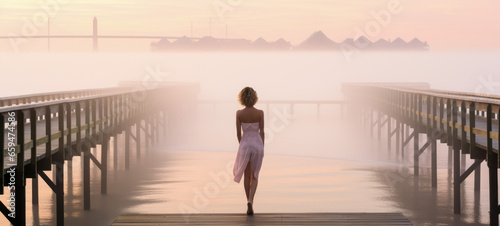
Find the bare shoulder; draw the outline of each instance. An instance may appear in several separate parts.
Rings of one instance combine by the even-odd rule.
[[[263,116],[264,115],[264,111],[262,110],[258,110],[261,115]]]

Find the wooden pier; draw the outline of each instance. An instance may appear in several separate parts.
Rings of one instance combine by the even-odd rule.
[[[83,205],[85,210],[90,210],[90,165],[92,161],[101,171],[101,194],[107,194],[107,180],[109,141],[111,136],[115,137],[114,145],[116,150],[118,134],[125,133],[125,168],[129,169],[131,139],[137,146],[137,156],[141,154],[141,143],[145,144],[144,151],[148,151],[148,147],[159,142],[161,131],[164,135],[168,125],[168,114],[173,111],[177,102],[193,98],[193,93],[197,94],[199,86],[190,84],[145,84],[136,83],[136,85],[105,89],[83,90],[67,92],[27,95],[0,99],[0,121],[5,126],[0,131],[0,169],[4,170],[0,175],[0,194],[10,194],[15,191],[15,201],[11,203],[0,203],[0,212],[14,225],[26,225],[26,179],[32,179],[32,197],[33,205],[38,205],[38,175],[52,189],[56,196],[56,211],[57,225],[64,225],[64,164],[79,155],[83,160]],[[101,152],[100,160],[92,154],[91,149],[100,146]],[[44,172],[52,170],[52,165],[55,165],[55,176],[52,181]],[[11,207],[15,205],[15,218],[12,217]]]
[[[430,147],[431,155],[431,186],[437,188],[437,142],[444,143],[449,146],[449,163],[453,162],[453,172],[454,214],[461,214],[461,183],[474,172],[474,192],[480,192],[480,166],[485,160],[489,170],[490,225],[499,225],[498,184],[499,153],[500,101],[500,96],[430,89],[429,84],[423,83],[347,83],[342,85],[342,91],[345,97],[349,115],[356,115],[355,119],[373,138],[376,129],[378,141],[381,141],[381,134],[386,133],[388,147],[390,152],[394,137],[396,145],[394,149],[402,161],[405,155],[404,148],[413,140],[414,177],[419,175],[419,156]],[[462,173],[461,168],[461,154],[467,155],[474,160],[473,164]],[[427,138],[425,144],[421,146],[419,140],[420,134],[425,134]],[[381,131],[384,125],[388,131]]]
[[[113,223],[112,226],[134,226],[157,225],[182,225],[186,224],[193,225],[237,225],[341,225],[372,226],[387,226],[391,225],[404,226],[413,225],[409,220],[400,213],[263,213],[250,216],[234,213],[236,214],[128,214],[119,216]]]

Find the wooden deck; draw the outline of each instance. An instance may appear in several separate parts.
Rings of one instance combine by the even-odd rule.
[[[367,225],[413,225],[403,214],[399,213],[258,213],[253,216],[248,216],[245,214],[234,213],[226,214],[220,214],[215,214],[127,214],[119,216],[113,223],[112,226],[133,226],[156,225],[177,225],[181,224],[198,225],[354,225],[358,226]]]

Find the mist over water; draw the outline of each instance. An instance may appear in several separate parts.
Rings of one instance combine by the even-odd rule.
[[[143,80],[150,73],[155,72],[162,76],[164,81],[182,81],[199,82],[201,87],[200,99],[216,99],[233,100],[242,86],[254,86],[262,99],[295,99],[322,100],[341,99],[340,84],[344,82],[429,82],[432,88],[474,92],[481,83],[481,77],[486,79],[490,74],[494,77],[500,75],[500,66],[496,63],[500,56],[499,52],[361,52],[346,56],[340,52],[272,52],[214,53],[208,52],[192,53],[38,53],[0,54],[0,72],[9,84],[0,91],[0,96],[8,96],[41,92],[116,86],[119,81],[128,80]],[[492,92],[482,88],[482,92]]]
[[[44,53],[0,54],[0,73],[4,79],[4,85],[0,92],[1,97],[36,93],[95,88],[114,87],[121,81],[195,82],[200,86],[199,100],[222,100],[217,105],[207,103],[185,107],[188,111],[175,118],[165,146],[161,150],[167,152],[199,152],[236,153],[238,146],[235,130],[235,110],[242,108],[236,101],[238,92],[245,86],[251,86],[256,90],[261,100],[342,100],[341,82],[427,82],[435,89],[500,94],[500,82],[496,85],[500,70],[500,53],[494,52],[359,52],[347,58],[340,52],[323,52],[209,53],[178,53]],[[388,157],[387,153],[377,150],[385,145],[376,145],[366,137],[367,132],[360,131],[352,125],[353,116],[345,108],[343,117],[339,105],[321,105],[318,112],[317,106],[309,104],[295,104],[292,111],[288,104],[275,104],[267,105],[259,103],[255,106],[265,111],[266,144],[265,149],[266,156],[293,156],[340,160],[386,166],[398,165],[394,156]],[[447,169],[447,147],[438,144],[438,168]],[[481,198],[481,219],[487,221],[487,198],[485,194]],[[263,168],[264,177],[267,169],[273,169],[272,161],[280,158],[265,157]],[[424,152],[421,163],[422,168],[429,167],[428,152]],[[311,209],[325,211],[338,210],[339,206],[322,209],[311,202]],[[487,180],[483,179],[482,189],[487,189]],[[174,212],[178,209],[162,209],[163,212]],[[391,206],[385,210],[397,211],[397,207]],[[378,199],[382,192],[374,191]],[[441,210],[447,214],[453,210]],[[452,186],[441,182],[443,187]],[[411,165],[411,156],[406,162]],[[444,177],[446,172],[439,172]],[[276,211],[269,206],[269,211]],[[186,194],[188,200],[191,193]],[[366,177],[373,175],[369,172]]]
[[[241,107],[236,100],[237,93],[245,86],[251,86],[257,91],[261,100],[342,100],[341,83],[346,82],[427,82],[435,89],[439,89],[500,94],[500,85],[495,88],[495,80],[500,74],[500,65],[496,63],[500,56],[499,52],[357,52],[345,53],[340,52],[269,52],[215,53],[209,52],[169,53],[42,53],[0,54],[0,72],[8,82],[0,92],[0,96],[10,96],[34,93],[116,86],[121,81],[159,81],[163,82],[178,81],[198,83],[200,87],[199,100],[221,100],[228,101],[214,106],[210,104],[198,105],[190,118],[182,117],[187,122],[180,130],[185,131],[182,139],[187,142],[178,142],[176,147],[188,149],[234,151],[237,147],[235,140],[234,112]],[[266,120],[267,125],[269,141],[266,149],[275,153],[304,155],[323,157],[345,157],[345,152],[336,152],[338,148],[332,149],[332,145],[349,137],[339,128],[346,120],[340,118],[340,107],[336,105],[321,105],[318,119],[315,105],[294,105],[293,116],[289,105],[269,105],[257,104],[257,108],[265,109],[268,120],[275,119],[273,125]],[[272,144],[281,139],[283,143],[279,145]],[[350,151],[354,156],[357,151]]]

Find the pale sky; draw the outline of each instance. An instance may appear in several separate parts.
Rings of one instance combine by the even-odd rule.
[[[42,35],[47,34],[46,18],[50,16],[51,26],[51,34],[71,35],[76,34],[90,35],[92,31],[92,20],[95,15],[99,21],[99,34],[163,35],[174,36],[191,35],[191,23],[193,27],[193,36],[198,37],[209,35],[211,22],[211,34],[216,37],[225,38],[227,25],[229,38],[242,38],[254,40],[260,36],[271,42],[281,37],[297,45],[315,31],[322,30],[328,37],[337,42],[363,34],[373,41],[383,38],[392,40],[398,37],[408,41],[415,37],[428,42],[432,50],[500,50],[500,1],[488,0],[469,1],[463,0],[327,0],[0,0],[0,35],[21,34],[26,33]],[[52,40],[53,48],[76,50],[92,48],[89,40]],[[43,50],[46,46],[46,40],[31,40],[21,46],[23,50]],[[143,49],[154,40],[127,43],[127,49]],[[120,42],[123,48],[124,40],[112,41],[107,40],[100,43],[100,48],[108,49]],[[11,51],[12,48],[8,40],[0,40],[0,51]],[[33,23],[34,31],[27,29],[28,25]]]

